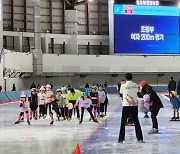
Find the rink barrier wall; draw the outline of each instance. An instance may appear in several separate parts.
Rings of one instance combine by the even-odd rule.
[[[162,91],[167,91],[168,86],[152,86],[155,91],[162,92],[160,91],[164,92]],[[118,93],[117,88],[118,87],[106,87],[105,90],[107,93]],[[83,91],[90,90],[90,88],[79,88],[79,90]]]
[[[15,91],[12,91],[0,92],[0,104],[8,103],[11,102],[15,102],[19,100],[20,98],[21,93],[24,92],[26,93],[28,97],[30,96],[31,92],[30,90],[19,90]],[[115,87],[107,87],[106,86],[105,91],[110,94],[114,94],[118,93],[117,88]],[[167,91],[167,86],[153,86],[153,89],[156,91]],[[89,89],[85,88],[76,88],[82,91],[90,90],[90,87]],[[54,87],[52,90],[53,93],[56,93],[56,89]]]

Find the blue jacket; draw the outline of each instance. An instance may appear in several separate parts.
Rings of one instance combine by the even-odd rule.
[[[180,100],[175,96],[174,96],[170,98],[170,101],[173,106],[173,109],[179,109],[180,105]]]

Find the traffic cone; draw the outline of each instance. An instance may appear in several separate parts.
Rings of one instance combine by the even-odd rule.
[[[74,154],[81,154],[79,144],[76,144],[76,148],[75,149]]]

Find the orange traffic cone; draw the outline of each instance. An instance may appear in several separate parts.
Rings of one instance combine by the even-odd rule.
[[[76,144],[76,148],[75,149],[74,154],[81,154],[79,144]]]

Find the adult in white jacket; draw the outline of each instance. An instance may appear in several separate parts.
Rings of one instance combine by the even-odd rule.
[[[122,144],[125,139],[125,127],[127,119],[130,115],[131,115],[134,121],[135,127],[136,136],[139,143],[144,143],[143,138],[142,132],[138,117],[138,106],[137,99],[138,85],[132,81],[132,74],[130,73],[125,73],[126,83],[122,85],[121,86],[120,93],[123,94],[123,99],[122,104],[123,108],[122,110],[121,125],[120,129],[119,138],[118,142]]]

